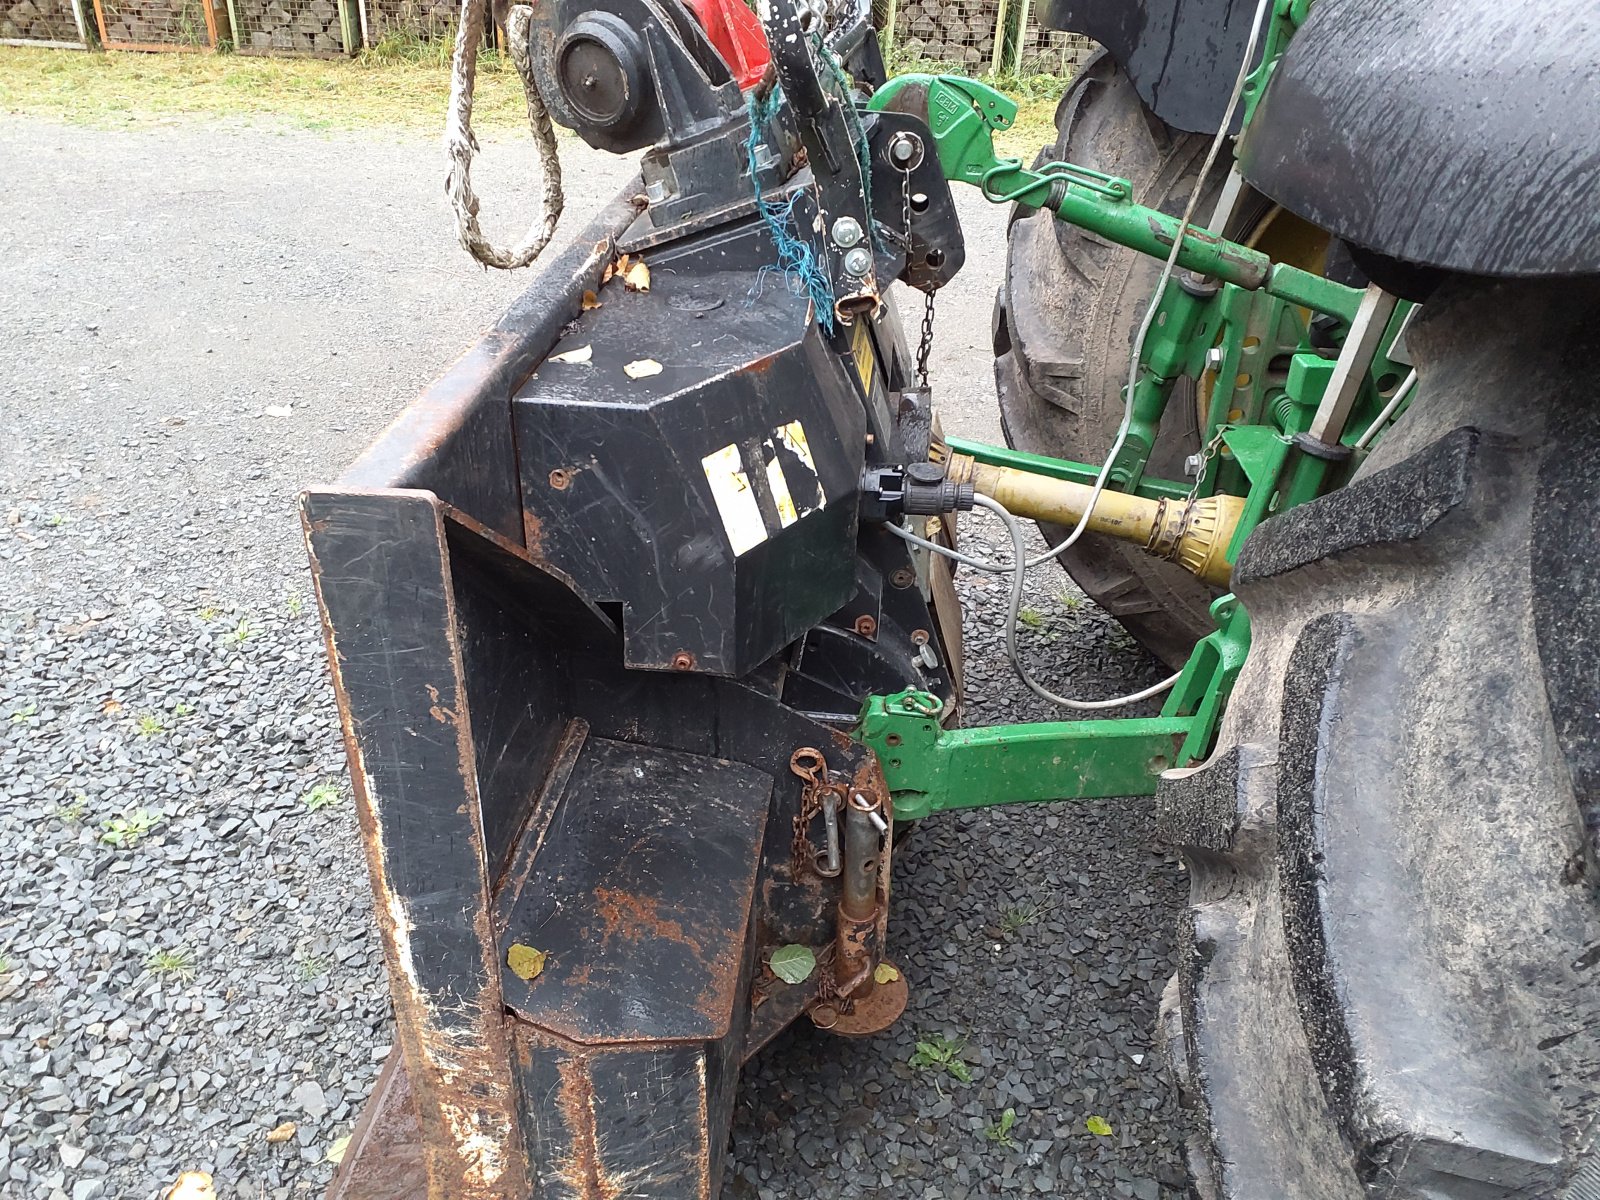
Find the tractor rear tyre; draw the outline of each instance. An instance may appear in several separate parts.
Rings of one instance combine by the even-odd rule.
[[[1003,430],[1013,448],[1099,463],[1109,449],[1121,420],[1131,341],[1154,291],[1161,262],[1099,238],[1042,212],[1014,216],[1008,236],[1007,270],[996,304],[993,326],[996,377]],[[1046,158],[1067,161],[1131,180],[1136,201],[1180,217],[1206,155],[1210,139],[1173,130],[1148,110],[1116,62],[1102,51],[1087,63],[1062,98],[1057,113],[1058,140],[1044,151]],[[1125,542],[1087,534],[1061,558],[1077,584],[1152,652],[1175,666],[1185,661],[1195,641],[1215,628],[1206,610],[1216,593],[1196,577]],[[1170,405],[1148,464],[1149,474],[1181,480],[1185,457],[1201,449],[1195,405],[1179,399]],[[1229,162],[1218,162],[1195,210],[1200,220],[1208,217]],[[1052,545],[1069,532],[1057,526],[1040,527]]]
[[[1157,803],[1165,835],[1183,851],[1192,884],[1179,970],[1162,1003],[1168,1057],[1200,1120],[1190,1156],[1201,1196],[1223,1200],[1511,1200],[1583,1200],[1600,1195],[1600,915],[1596,847],[1600,831],[1600,564],[1600,412],[1590,374],[1600,348],[1600,282],[1498,282],[1457,278],[1442,285],[1407,338],[1420,372],[1415,402],[1346,487],[1263,523],[1242,547],[1233,583],[1252,620],[1252,648],[1209,762],[1165,778]]]

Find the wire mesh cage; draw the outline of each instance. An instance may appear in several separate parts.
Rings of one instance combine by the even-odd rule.
[[[175,51],[196,51],[214,48],[220,37],[228,35],[227,16],[222,0],[93,0],[101,43],[109,50]]]
[[[452,39],[461,11],[461,0],[359,0],[360,33],[365,46],[376,47],[387,38],[433,42]]]
[[[1011,72],[1016,75],[1055,75],[1065,80],[1073,77],[1096,49],[1095,43],[1080,35],[1045,29],[1025,10],[1017,36]]]
[[[0,0],[0,44],[60,48],[85,48],[89,42],[88,26],[79,0]]]
[[[235,38],[235,48],[239,53],[334,57],[352,53],[359,44],[357,18],[350,0],[228,0],[229,15]]]

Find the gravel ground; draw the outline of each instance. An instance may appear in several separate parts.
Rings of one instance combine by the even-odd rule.
[[[428,141],[375,134],[335,136],[215,123],[97,131],[11,117],[0,131],[6,221],[0,231],[0,900],[0,1194],[33,1200],[152,1197],[182,1169],[212,1169],[229,1200],[314,1196],[328,1180],[325,1152],[349,1127],[391,1044],[387,999],[292,501],[300,484],[332,475],[527,282],[476,271],[452,244],[437,195],[437,149]],[[851,1044],[800,1027],[784,1036],[747,1070],[725,1194],[740,1196],[1180,1195],[1174,1108],[1150,1042],[1181,877],[1153,843],[1146,801],[965,814],[928,822],[904,848],[895,901],[894,952],[912,983],[911,1010],[892,1034]],[[935,374],[949,429],[995,439],[986,321],[1003,247],[1002,215],[964,196],[970,267],[941,301]],[[1058,575],[1040,570],[1031,586],[1027,652],[1047,681],[1097,696],[1152,681],[1156,667]],[[973,721],[1049,716],[1013,687],[997,634],[1004,586],[963,573]],[[614,189],[628,167],[569,142],[569,209],[579,212]],[[493,146],[479,185],[494,212],[511,213],[530,190],[512,150]],[[910,1066],[916,1041],[957,1043],[972,1082]],[[1008,1108],[1011,1145],[984,1136]],[[290,1140],[268,1144],[267,1131],[293,1120]]]

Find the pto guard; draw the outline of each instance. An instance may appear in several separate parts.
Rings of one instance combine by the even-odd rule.
[[[892,809],[876,758],[847,735],[844,720],[867,691],[913,687],[953,700],[948,644],[902,543],[856,527],[864,396],[875,351],[898,340],[890,309],[879,326],[825,341],[801,299],[777,285],[751,307],[741,299],[774,251],[756,220],[651,250],[656,284],[644,295],[601,280],[638,213],[619,197],[547,268],[503,320],[400,417],[337,483],[302,495],[303,514],[394,1003],[398,1042],[329,1192],[342,1200],[716,1196],[741,1064],[798,1016],[858,1034],[885,1027],[905,1004],[903,984],[875,996],[888,904]],[[721,455],[771,488],[787,483],[792,507],[742,497],[743,553],[713,470]],[[801,984],[784,984],[766,965],[774,948],[809,946],[819,964]],[[823,811],[843,833],[844,875],[818,870]],[[661,377],[633,380],[620,367],[647,356],[667,364]],[[513,945],[543,954],[537,973],[507,966]],[[591,365],[550,363],[549,353],[589,345]],[[781,433],[803,423],[803,453]]]

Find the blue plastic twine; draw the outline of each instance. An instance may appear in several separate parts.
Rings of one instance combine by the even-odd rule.
[[[762,131],[776,110],[781,96],[780,88],[773,87],[764,102],[757,99],[753,88],[748,97],[750,130],[747,142],[747,158],[757,208],[775,244],[778,260],[775,265],[762,268],[751,291],[752,296],[759,295],[766,276],[772,272],[781,273],[789,290],[796,295],[809,295],[819,324],[831,338],[835,329],[834,305],[835,297],[831,275],[813,244],[799,234],[794,208],[806,193],[798,190],[785,201],[772,201],[763,196],[756,154]]]

